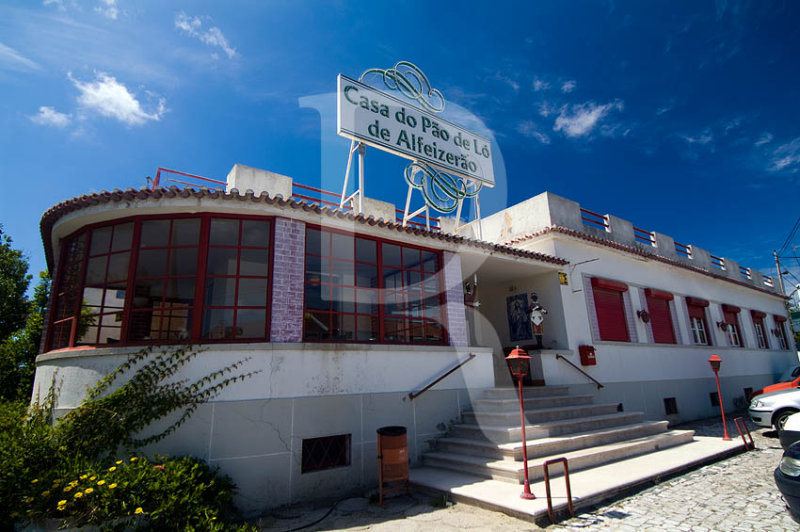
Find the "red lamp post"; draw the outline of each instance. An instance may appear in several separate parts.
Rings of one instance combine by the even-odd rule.
[[[724,404],[722,398],[718,374],[721,364],[721,359],[718,355],[714,354],[708,360],[715,375],[716,384],[718,392],[718,395],[722,418],[724,434],[723,439],[725,441],[730,441],[731,439],[728,434],[724,409]]]
[[[518,391],[520,407],[521,424],[524,470],[524,490],[519,498],[532,500],[536,498],[530,489],[528,474],[527,443],[526,442],[526,421],[524,413],[524,407],[522,387],[522,381],[529,371],[529,361],[531,357],[527,355],[525,351],[521,349],[517,346],[506,358],[508,364],[512,373],[518,380]]]

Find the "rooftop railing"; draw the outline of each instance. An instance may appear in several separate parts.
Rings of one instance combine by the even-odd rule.
[[[609,226],[607,216],[603,215],[581,208],[580,208],[582,220],[584,225],[591,227],[598,228],[607,231]]]
[[[641,229],[634,226],[634,237],[636,241],[647,245],[653,247],[655,246],[655,238],[652,232]]]

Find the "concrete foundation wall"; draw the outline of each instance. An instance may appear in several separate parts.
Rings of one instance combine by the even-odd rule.
[[[215,401],[202,406],[176,433],[144,450],[149,453],[195,456],[221,468],[239,486],[239,505],[253,515],[269,508],[309,498],[328,496],[333,485],[341,492],[377,487],[376,428],[389,425],[407,426],[410,458],[413,464],[427,448],[427,442],[440,435],[493,381],[492,357],[489,349],[409,346],[387,346],[300,344],[211,345],[184,369],[180,377],[195,380],[241,359],[249,358],[241,372],[260,371],[252,377],[225,388]],[[107,348],[49,353],[38,357],[34,392],[44,396],[52,381],[61,386],[56,408],[59,415],[81,403],[88,388],[127,358],[134,348]],[[301,474],[303,439],[350,434],[350,465],[331,469]],[[418,391],[464,359],[472,352],[477,357],[416,399],[409,399],[409,392]]]

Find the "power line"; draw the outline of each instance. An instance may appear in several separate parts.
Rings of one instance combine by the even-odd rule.
[[[792,229],[790,233],[787,237],[778,254],[781,255],[786,249],[786,248],[791,241],[800,226],[800,216],[799,216]]]

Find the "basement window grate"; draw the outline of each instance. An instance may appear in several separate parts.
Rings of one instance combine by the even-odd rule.
[[[665,412],[666,415],[671,415],[678,414],[678,411],[676,399],[673,397],[668,398],[664,398],[664,402]]]
[[[302,456],[301,473],[306,473],[350,465],[351,445],[351,434],[338,435],[307,439],[302,440]]]
[[[709,395],[712,408],[713,407],[719,407],[720,405],[719,396],[717,392],[711,392]]]

